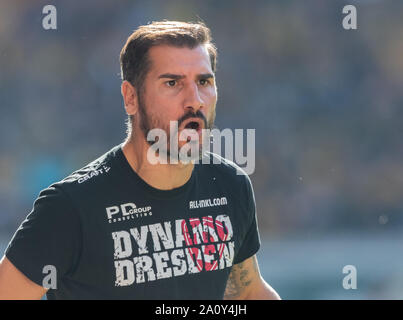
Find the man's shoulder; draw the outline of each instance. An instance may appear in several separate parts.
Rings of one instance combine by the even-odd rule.
[[[107,183],[116,168],[114,165],[114,160],[117,156],[117,152],[119,151],[120,145],[114,147],[105,153],[81,168],[72,172],[71,174],[59,181],[52,184],[49,188],[61,189],[68,193],[74,192],[78,194],[81,192],[94,188]]]
[[[226,192],[236,200],[243,212],[253,212],[252,207],[254,200],[254,193],[251,180],[248,174],[238,165],[232,161],[214,153],[209,152],[204,154],[208,158],[209,162],[205,164],[201,164],[200,174],[202,181],[215,181],[219,186],[221,190]]]
[[[214,174],[219,175],[225,178],[229,183],[233,182],[234,183],[238,182],[238,183],[246,180],[250,180],[248,174],[238,165],[234,162],[219,155],[215,153],[211,152],[206,152],[203,156],[202,160],[197,164],[202,167],[202,170],[208,170]]]

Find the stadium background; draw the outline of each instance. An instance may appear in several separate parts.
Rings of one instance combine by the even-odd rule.
[[[120,91],[118,55],[128,35],[139,25],[159,19],[192,20],[203,19],[211,29],[219,51],[217,79],[219,97],[216,122],[218,128],[256,128],[256,171],[251,176],[254,185],[262,243],[259,258],[263,275],[284,299],[403,299],[403,160],[403,98],[403,2],[393,1],[141,1],[0,1],[0,250],[4,250],[11,236],[32,207],[33,201],[41,189],[62,178],[122,141],[125,134],[125,116]],[[347,4],[355,5],[358,12],[358,29],[347,31],[342,28],[342,7]],[[53,3],[57,9],[57,30],[46,31],[42,27],[42,7]],[[344,265],[356,265],[358,278],[356,290],[345,290],[342,286]]]

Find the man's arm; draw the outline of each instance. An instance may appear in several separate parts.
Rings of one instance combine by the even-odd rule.
[[[233,266],[228,280],[224,296],[224,299],[229,300],[280,300],[281,298],[273,288],[261,277],[257,261],[256,254],[242,262]]]
[[[30,280],[22,273],[4,256],[3,257],[0,262],[0,300],[40,300],[47,290]]]

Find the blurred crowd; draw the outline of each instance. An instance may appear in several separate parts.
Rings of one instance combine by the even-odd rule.
[[[151,21],[165,19],[193,21],[201,19],[210,27],[219,52],[217,76],[218,96],[216,124],[218,128],[256,128],[256,168],[251,177],[254,186],[261,232],[264,236],[306,232],[332,232],[346,230],[366,230],[381,231],[403,228],[403,147],[400,139],[403,135],[403,1],[350,1],[358,10],[358,30],[344,30],[342,25],[344,1],[128,1],[93,0],[89,1],[17,1],[7,0],[0,2],[0,234],[11,235],[29,212],[40,190],[83,166],[122,141],[125,136],[125,114],[120,93],[119,53],[127,37],[136,27]],[[42,7],[53,3],[57,9],[57,30],[43,30],[42,25]]]

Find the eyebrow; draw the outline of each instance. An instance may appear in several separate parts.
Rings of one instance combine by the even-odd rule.
[[[161,79],[165,79],[163,78],[178,80],[185,78],[185,76],[183,75],[167,73],[163,74],[162,74],[157,78]],[[210,73],[206,73],[197,75],[198,80],[202,79],[205,79],[214,78],[214,75]]]
[[[214,75],[210,73],[206,73],[204,74],[200,74],[196,77],[200,80],[201,79],[205,79],[214,78]]]

